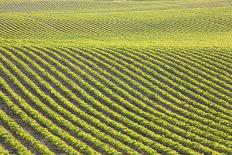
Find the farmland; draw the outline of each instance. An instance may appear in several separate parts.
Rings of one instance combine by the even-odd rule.
[[[198,0],[120,1],[48,0],[0,0],[0,154],[76,154],[147,154],[232,154],[232,10],[232,2],[228,0]]]

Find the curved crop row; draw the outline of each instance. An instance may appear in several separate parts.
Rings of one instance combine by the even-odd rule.
[[[59,152],[71,154],[126,154],[173,154],[182,153],[195,154],[202,153],[209,154],[232,153],[231,107],[230,103],[231,99],[229,88],[231,86],[229,73],[231,64],[228,59],[221,56],[216,52],[205,56],[203,50],[187,49],[191,52],[187,53],[171,49],[155,49],[107,48],[43,47],[31,46],[14,47],[0,47],[0,69],[1,73],[0,82],[0,99],[6,108],[0,109],[1,116],[0,121],[4,123],[4,127],[1,127],[1,136],[7,144],[0,147],[0,151],[7,152],[11,150],[21,153],[27,152],[31,153],[38,152],[42,154],[51,154]],[[36,139],[34,134],[28,130],[29,128],[24,128],[14,119],[8,116],[12,111],[24,125],[41,135],[41,139]],[[213,56],[217,56],[218,60],[213,64]],[[215,78],[218,74],[219,69],[221,80]],[[5,127],[9,130],[4,137]],[[49,142],[53,146],[46,146]],[[43,144],[42,139],[48,142]],[[202,65],[202,73],[200,69]]]

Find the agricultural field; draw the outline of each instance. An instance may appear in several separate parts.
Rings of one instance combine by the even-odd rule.
[[[79,154],[90,155],[100,154],[113,155],[154,155],[158,154],[171,155],[179,154],[188,155],[195,155],[199,154],[212,155],[221,154],[232,155],[232,0],[104,0],[0,0],[0,155],[15,154],[27,155],[34,154],[58,155],[69,154],[75,155]]]

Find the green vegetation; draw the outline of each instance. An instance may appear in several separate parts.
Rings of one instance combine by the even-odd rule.
[[[2,2],[0,6],[0,20],[1,24],[0,31],[0,42],[4,43],[13,41],[19,43],[45,43],[49,45],[56,43],[60,45],[60,43],[86,46],[86,44],[95,46],[97,45],[104,46],[115,45],[132,46],[136,45],[145,46],[204,46],[220,46],[227,47],[231,45],[232,28],[231,23],[232,18],[231,9],[232,4],[229,0],[225,1],[187,1],[182,0],[166,1],[41,1],[28,1],[20,2],[11,0],[6,3]]]
[[[232,25],[232,2],[228,0],[192,0],[122,1],[30,0],[0,0],[0,154],[133,154],[232,154]]]

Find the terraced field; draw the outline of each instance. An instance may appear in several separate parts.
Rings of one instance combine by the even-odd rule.
[[[232,154],[232,26],[232,4],[230,0],[211,0],[135,1],[107,1],[23,0],[0,0],[0,154],[112,154],[152,154]]]

